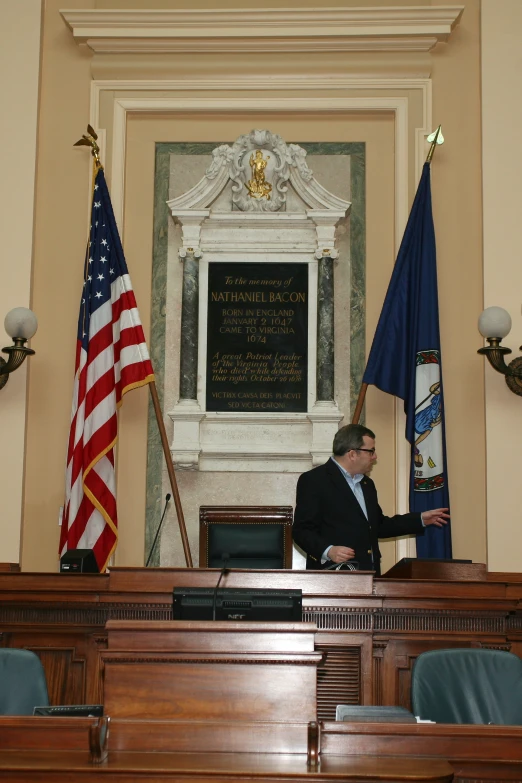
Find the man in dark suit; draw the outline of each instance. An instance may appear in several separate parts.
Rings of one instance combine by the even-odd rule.
[[[333,444],[333,456],[328,462],[301,475],[298,481],[293,529],[293,539],[307,554],[307,569],[320,569],[352,560],[356,561],[360,570],[372,570],[380,574],[380,555],[378,539],[411,534],[422,534],[428,525],[444,526],[449,518],[448,508],[386,517],[380,508],[374,483],[368,476],[377,458],[375,447],[375,434],[365,426],[350,424],[337,431]]]

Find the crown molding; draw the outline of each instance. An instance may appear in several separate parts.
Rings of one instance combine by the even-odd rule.
[[[179,53],[326,52],[336,51],[373,52],[428,52],[439,42],[446,42],[461,17],[465,6],[423,6],[419,7],[399,7],[296,9],[105,10],[99,9],[61,10],[61,15],[78,43],[85,44],[96,53]]]
[[[305,91],[310,94],[314,91],[322,92],[327,89],[334,91],[359,91],[384,90],[388,92],[413,89],[422,89],[426,86],[429,73],[421,76],[365,76],[359,72],[357,76],[332,74],[324,75],[319,74],[293,75],[287,76],[279,74],[259,75],[245,73],[232,76],[224,76],[220,78],[190,77],[182,79],[119,79],[114,77],[106,79],[94,79],[92,84],[97,91],[117,90],[123,92],[175,93],[180,92],[196,93],[201,92],[248,92],[265,91],[269,89],[271,93],[282,91],[293,93],[297,91]]]

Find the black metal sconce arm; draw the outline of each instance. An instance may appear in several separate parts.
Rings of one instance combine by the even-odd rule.
[[[500,344],[500,338],[486,338],[489,345],[478,350],[479,354],[486,356],[492,367],[498,372],[503,374],[509,388],[515,393],[522,396],[522,357],[514,358],[508,365],[505,361],[505,356],[512,353],[511,349],[505,347]]]
[[[27,356],[34,355],[35,351],[25,346],[26,338],[16,337],[14,340],[14,345],[3,348],[1,352],[8,354],[8,361],[0,357],[0,390],[5,386],[9,378],[10,373],[18,369],[25,360]]]

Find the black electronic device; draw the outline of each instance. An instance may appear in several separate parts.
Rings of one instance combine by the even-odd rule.
[[[262,621],[271,622],[276,621],[293,622],[302,620],[302,590],[294,590],[226,588],[216,590],[209,588],[176,587],[173,591],[173,616],[175,620],[207,620]]]
[[[102,717],[104,710],[103,705],[98,704],[94,705],[63,705],[41,706],[34,706],[33,715],[43,716],[64,717]]]
[[[340,721],[354,723],[416,723],[416,718],[410,711],[405,708],[397,706],[377,706],[355,705],[337,705],[336,710],[336,721]]]
[[[99,573],[99,570],[94,553],[92,549],[72,549],[66,551],[60,560],[60,573]]]

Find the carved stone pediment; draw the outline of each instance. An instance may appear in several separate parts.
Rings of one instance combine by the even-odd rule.
[[[186,210],[208,210],[230,182],[231,184],[231,210],[254,213],[259,212],[273,213],[286,211],[288,190],[290,186],[302,201],[305,209],[339,210],[344,214],[350,206],[347,202],[326,190],[315,178],[306,161],[306,151],[297,144],[287,144],[280,136],[269,131],[253,129],[249,134],[241,135],[232,146],[224,144],[213,150],[211,163],[202,179],[190,190],[181,196],[168,202],[173,216],[182,213]]]

